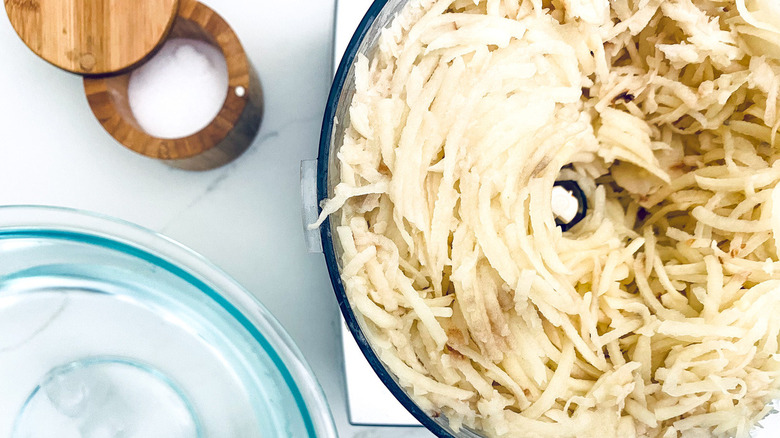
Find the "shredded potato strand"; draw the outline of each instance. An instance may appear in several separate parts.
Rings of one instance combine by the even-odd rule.
[[[489,437],[747,437],[751,427],[767,413],[767,403],[780,395],[780,188],[780,113],[780,9],[770,0],[412,0],[383,34],[375,52],[358,56],[348,124],[338,152],[340,180],[315,227],[330,215],[335,224],[346,294],[379,357],[425,411],[448,418],[451,428],[470,427]],[[576,180],[588,199],[588,216],[565,234],[555,223],[549,198],[555,180]]]

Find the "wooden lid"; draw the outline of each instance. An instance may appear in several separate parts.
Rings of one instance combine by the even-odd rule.
[[[79,74],[92,75],[111,73],[123,70],[143,60],[162,42],[170,30],[178,8],[178,0],[3,0],[11,23],[25,44],[43,59],[65,70]]]

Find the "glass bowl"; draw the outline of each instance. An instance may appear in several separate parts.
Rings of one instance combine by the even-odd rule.
[[[106,438],[337,437],[335,427],[322,391],[301,354],[283,328],[257,300],[223,272],[192,251],[156,233],[134,225],[83,212],[55,207],[0,207],[0,419],[0,436],[15,438],[62,437]]]

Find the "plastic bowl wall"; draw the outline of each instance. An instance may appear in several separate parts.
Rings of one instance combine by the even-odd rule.
[[[349,126],[348,109],[355,91],[354,74],[354,63],[358,54],[370,56],[376,45],[382,30],[387,27],[406,4],[408,0],[376,0],[369,9],[352,38],[338,68],[329,96],[323,123],[319,147],[317,186],[319,202],[333,196],[333,190],[339,179],[339,167],[336,155],[343,139],[345,127]],[[433,417],[428,415],[418,406],[381,362],[364,335],[361,324],[349,304],[340,274],[340,259],[334,239],[338,218],[334,215],[324,222],[320,229],[324,253],[332,284],[344,318],[358,345],[373,369],[384,384],[405,408],[421,423],[439,437],[452,437],[477,438],[482,436],[463,428],[456,433],[449,426],[447,419],[443,416]]]
[[[339,181],[339,164],[336,157],[349,122],[349,107],[355,91],[354,64],[358,53],[370,57],[376,46],[382,30],[388,27],[392,21],[408,2],[408,0],[375,0],[354,34],[340,63],[331,88],[322,127],[319,148],[317,184],[319,202],[333,196],[333,189]],[[481,438],[480,433],[461,428],[458,432],[452,431],[445,416],[432,417],[424,412],[401,386],[395,377],[381,362],[364,335],[360,321],[350,306],[341,277],[340,255],[335,230],[339,225],[337,215],[332,215],[320,228],[323,249],[333,288],[346,323],[370,365],[384,384],[405,408],[421,423],[439,437]],[[768,416],[764,421],[768,428],[752,430],[751,436],[758,438],[772,434],[776,424],[780,423],[780,414]],[[780,407],[780,401],[774,401],[774,407]]]

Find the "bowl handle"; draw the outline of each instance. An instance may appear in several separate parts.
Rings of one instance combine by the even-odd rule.
[[[300,172],[302,211],[303,227],[306,246],[309,253],[322,253],[323,251],[319,228],[313,229],[309,229],[309,225],[316,222],[319,214],[317,198],[317,160],[306,160],[301,161]]]

